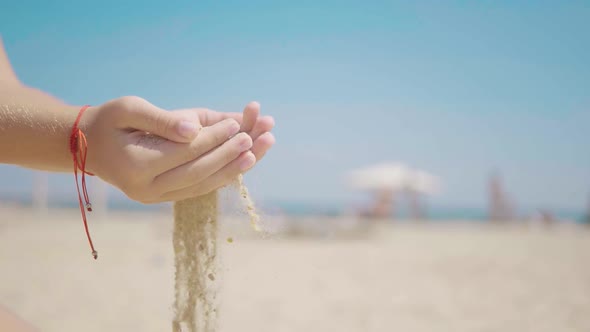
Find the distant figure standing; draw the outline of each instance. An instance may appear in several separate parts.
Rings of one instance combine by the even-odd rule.
[[[539,209],[538,212],[539,212],[540,220],[544,225],[550,225],[556,222],[556,219],[554,214],[550,211],[546,209]]]
[[[408,201],[410,217],[413,220],[418,221],[425,220],[426,216],[424,203],[421,199],[420,194],[418,191],[412,189],[408,189],[405,193]]]
[[[394,194],[393,190],[389,189],[380,189],[376,193],[375,203],[370,213],[371,217],[381,219],[388,219],[393,217],[394,211]]]
[[[588,196],[587,209],[587,211],[585,216],[583,220],[584,223],[588,225],[590,225],[590,193]]]
[[[502,181],[500,175],[495,171],[491,176],[488,185],[489,213],[489,220],[494,222],[503,221],[507,221],[512,219],[512,207],[509,201],[503,188]]]

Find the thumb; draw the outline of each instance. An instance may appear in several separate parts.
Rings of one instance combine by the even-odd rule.
[[[133,101],[128,109],[128,115],[126,118],[127,126],[137,130],[142,130],[169,140],[180,143],[187,143],[193,140],[197,135],[201,128],[198,118],[188,116],[190,115],[174,112],[166,111],[140,98],[136,98],[140,100]]]

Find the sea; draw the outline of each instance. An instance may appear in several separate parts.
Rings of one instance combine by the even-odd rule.
[[[337,217],[354,214],[356,212],[349,202],[324,202],[320,203],[299,201],[265,201],[255,203],[262,214],[267,216],[282,215],[298,217],[317,216]],[[427,220],[442,222],[452,220],[483,222],[488,220],[488,213],[486,207],[431,206],[426,211]],[[124,197],[109,198],[107,207],[109,210],[122,211],[154,211],[170,209],[171,204],[167,203],[148,205],[138,203]],[[33,207],[31,195],[20,193],[0,193],[0,206],[4,205],[24,207]],[[550,211],[556,219],[580,222],[587,222],[588,216],[582,211],[563,209],[554,209]],[[48,208],[78,208],[78,201],[74,197],[66,198],[61,195],[51,195],[48,200]],[[517,213],[517,219],[523,220],[535,215],[535,209],[523,209]],[[407,219],[409,215],[408,211],[402,208],[396,211],[395,217],[399,219]]]

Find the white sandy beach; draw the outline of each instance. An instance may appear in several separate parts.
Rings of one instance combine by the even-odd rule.
[[[224,229],[220,243],[222,266],[219,278],[221,285],[220,331],[263,332],[388,331],[536,331],[590,331],[590,230],[574,228],[564,229],[528,229],[521,227],[498,227],[451,223],[444,225],[403,225],[375,227],[368,233],[345,237],[279,237],[268,239],[257,239],[248,235],[242,228]],[[91,231],[100,256],[98,261],[92,261],[77,211],[50,211],[51,218],[16,209],[5,209],[0,212],[0,302],[45,331],[52,332],[85,331],[133,331],[154,332],[170,331],[173,278],[173,262],[170,229],[172,218],[158,213],[111,213],[107,219],[99,222],[91,219]],[[230,244],[223,240],[230,234],[235,241]]]

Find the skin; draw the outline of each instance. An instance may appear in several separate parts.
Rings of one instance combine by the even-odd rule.
[[[275,140],[271,132],[275,122],[271,116],[260,116],[260,105],[256,102],[249,102],[240,113],[222,113],[203,108],[196,108],[168,111],[162,109],[139,97],[127,96],[108,101],[100,105],[89,107],[83,114],[79,126],[87,138],[88,150],[86,170],[123,191],[129,198],[146,204],[180,200],[206,194],[230,183],[239,175],[254,167],[274,144]],[[33,169],[56,172],[73,172],[73,161],[68,144],[72,126],[82,105],[70,105],[42,91],[24,85],[14,73],[0,38],[0,163],[11,164]],[[0,306],[0,331],[14,332],[35,331],[32,327]]]

